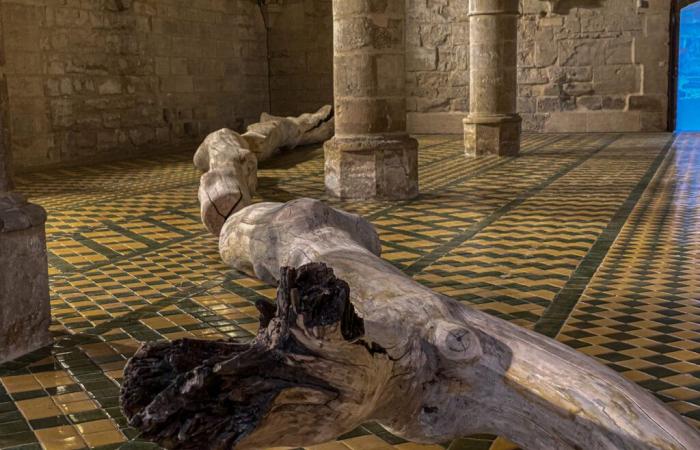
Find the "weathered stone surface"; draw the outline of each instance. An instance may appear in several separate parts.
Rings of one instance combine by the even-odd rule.
[[[418,145],[416,140],[408,137],[401,139],[382,138],[340,139],[336,137],[325,144],[325,181],[327,190],[331,195],[345,199],[381,199],[394,200],[415,198],[418,194]]]
[[[266,33],[257,2],[245,0],[175,2],[166,0],[122,1],[123,9],[116,9],[114,0],[66,1],[44,0],[20,1],[1,1],[3,56],[8,84],[13,153],[17,170],[82,161],[87,157],[93,161],[196,144],[209,132],[225,127],[242,131],[246,125],[254,122],[269,105],[267,68]]]
[[[10,192],[4,192],[0,194],[0,211],[2,211],[0,218],[0,232],[6,233],[24,230],[30,228],[41,226],[46,222],[46,212],[42,207],[26,202],[22,196],[16,193]]]
[[[28,203],[18,194],[0,193],[0,363],[16,358],[51,343],[49,328],[51,322],[48,277],[48,267],[44,226],[46,215],[42,208]]]
[[[466,113],[458,112],[432,112],[430,113],[407,113],[407,129],[416,134],[459,134],[463,133],[463,123]]]
[[[662,110],[666,107],[666,96],[638,95],[632,95],[628,97],[628,106],[630,111],[658,112]]]
[[[638,111],[618,111],[614,112],[606,111],[591,111],[589,112],[578,112],[566,113],[564,112],[552,113],[550,118],[545,125],[545,132],[634,132],[640,129],[643,114]]]
[[[520,149],[521,118],[516,114],[517,102],[517,23],[519,12],[519,0],[504,0],[496,4],[475,0],[469,1],[470,24],[470,64],[469,68],[470,78],[469,90],[470,112],[464,121],[465,154],[472,157],[490,154],[501,156],[516,156]]]
[[[4,76],[0,77],[0,363],[19,357],[49,343],[50,339],[49,327],[51,322],[48,277],[48,267],[45,232],[46,213],[43,208],[29,203],[19,194],[12,192],[14,185],[13,180],[8,121],[7,85]],[[0,57],[0,75],[4,69]]]
[[[464,128],[465,150],[467,156],[476,157],[490,154],[500,156],[518,156],[520,149],[521,123],[521,118],[517,116],[500,121],[496,120],[479,123],[469,119],[464,119]]]
[[[593,1],[589,2],[522,0],[522,13],[518,26],[518,82],[533,89],[519,91],[518,105],[528,105],[542,97],[552,97],[566,91],[569,98],[549,110],[519,110],[525,130],[538,131],[554,128],[564,131],[577,131],[581,116],[602,111],[618,111],[627,109],[627,95],[668,96],[670,0],[658,0],[640,3],[636,0]],[[468,80],[470,27],[466,0],[441,0],[437,1],[406,1],[406,81],[407,111],[410,116],[408,131],[412,133],[455,131],[461,124],[445,127],[435,121],[439,114],[466,114],[469,110]],[[275,110],[286,114],[299,112],[292,109],[301,103],[307,111],[328,102],[332,95],[330,79],[332,60],[328,42],[332,40],[330,0],[287,0],[281,4],[280,18],[297,10],[292,17],[304,17],[296,26],[293,20],[276,22],[271,31],[277,38],[271,42],[271,52],[302,61],[305,65],[298,70],[288,64],[275,73],[274,58],[271,82],[277,91],[284,91],[274,103]],[[658,130],[657,124],[666,122],[662,120],[638,121],[636,131]],[[305,57],[312,49],[322,49],[324,55],[310,66]],[[667,108],[660,103],[656,109],[645,113],[667,116]],[[574,120],[562,121],[561,113],[572,115]],[[565,123],[571,124],[572,129],[560,128]],[[315,33],[307,33],[301,29],[315,29]],[[591,83],[584,86],[571,83]],[[611,96],[620,97],[610,102]],[[420,122],[423,116],[428,124]]]
[[[333,0],[334,37],[334,66],[335,138],[325,144],[325,182],[328,193],[337,197],[363,199],[375,198],[394,199],[406,199],[418,196],[417,143],[406,134],[405,66],[404,23],[405,0],[387,0],[380,2],[367,2],[363,0]]]

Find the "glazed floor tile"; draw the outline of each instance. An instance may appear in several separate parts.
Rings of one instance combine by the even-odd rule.
[[[312,196],[369,218],[381,234],[384,258],[423,284],[477,308],[558,339],[594,357],[647,388],[694,423],[700,425],[700,241],[698,192],[700,188],[700,135],[640,134],[525,135],[521,157],[466,159],[461,136],[420,136],[420,197],[410,202],[343,202],[326,197],[323,180],[323,153],[321,147],[299,148],[261,166],[257,201],[284,201]],[[196,192],[199,176],[191,164],[191,154],[178,154],[23,175],[18,180],[18,189],[49,211],[47,231],[50,266],[54,345],[0,367],[0,449],[126,449],[157,448],[140,440],[119,411],[118,396],[124,363],[144,341],[187,337],[249,339],[258,329],[255,300],[275,298],[274,288],[229,269],[218,258],[217,239],[207,234],[200,222]],[[481,435],[425,447],[399,438],[372,422],[313,450],[425,449],[502,450],[516,447],[493,436]]]

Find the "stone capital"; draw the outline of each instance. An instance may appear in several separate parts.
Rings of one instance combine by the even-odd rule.
[[[28,202],[20,194],[13,192],[0,193],[0,233],[7,233],[25,230],[35,227],[43,227],[47,218],[46,211],[40,206]]]

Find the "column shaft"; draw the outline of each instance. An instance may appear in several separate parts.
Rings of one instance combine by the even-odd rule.
[[[386,0],[381,2],[362,0],[333,0],[334,40],[334,94],[336,134],[325,146],[326,168],[326,186],[330,194],[343,198],[373,198],[402,199],[415,197],[418,193],[417,172],[417,142],[406,133],[405,78],[405,43],[404,30],[405,0]]]
[[[51,343],[49,328],[51,322],[47,256],[45,232],[46,213],[42,207],[28,203],[21,195],[12,191],[13,185],[10,167],[10,152],[8,134],[8,108],[6,83],[0,66],[0,363],[16,358]]]
[[[5,77],[0,72],[0,193],[6,192],[12,190],[14,186],[13,184],[11,168],[11,156],[9,150],[10,141],[9,140],[9,125],[8,108],[7,89]]]
[[[470,113],[464,121],[465,139],[465,149],[468,156],[476,156],[487,154],[494,154],[502,156],[513,156],[518,154],[520,149],[521,119],[517,112],[517,35],[519,12],[519,0],[469,0],[470,28]]]

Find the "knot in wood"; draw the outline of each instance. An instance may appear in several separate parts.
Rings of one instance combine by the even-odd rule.
[[[464,329],[456,329],[448,332],[446,343],[450,351],[459,352],[466,352],[468,349],[468,331]]]
[[[481,346],[475,332],[463,325],[440,320],[435,326],[434,333],[434,343],[438,350],[445,358],[456,361],[467,362],[478,358],[482,353]]]

